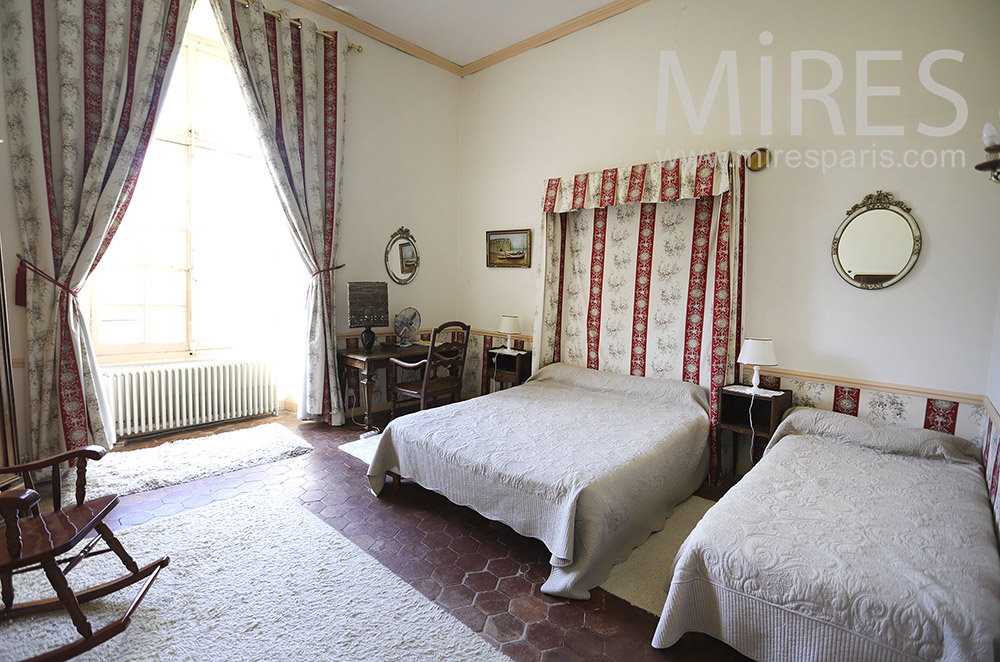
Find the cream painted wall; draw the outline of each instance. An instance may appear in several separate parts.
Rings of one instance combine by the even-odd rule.
[[[341,29],[352,42],[364,45],[364,53],[348,53],[344,173],[341,238],[337,260],[347,265],[337,273],[338,332],[347,332],[347,282],[354,280],[383,280],[389,282],[390,317],[407,305],[416,307],[428,323],[438,323],[454,316],[457,200],[454,184],[459,172],[458,147],[459,78],[282,0],[269,0],[268,8],[288,7],[294,16],[312,18],[322,30]],[[0,225],[10,318],[10,332],[15,362],[25,356],[25,309],[13,306],[15,255],[23,247],[15,220],[10,171],[9,141],[0,146]],[[409,228],[416,238],[422,259],[418,276],[409,286],[396,285],[388,279],[383,262],[384,250],[392,232],[402,224]],[[26,432],[23,368],[14,373],[21,436]],[[5,105],[0,94],[0,138],[6,137]]]
[[[986,395],[995,408],[1000,406],[1000,301],[998,301],[996,318],[994,322],[993,333],[993,338],[989,366],[989,377],[986,389]]]
[[[475,326],[494,328],[501,313],[518,314],[529,333],[534,307],[535,270],[486,269],[483,258],[485,230],[537,226],[544,179],[597,169],[658,160],[669,150],[751,149],[768,143],[772,150],[893,149],[900,158],[905,150],[964,149],[964,168],[794,168],[785,163],[749,176],[746,334],[774,337],[781,368],[974,393],[985,392],[997,301],[1000,265],[993,257],[1000,242],[1000,224],[996,223],[997,187],[971,168],[984,157],[979,135],[985,120],[996,121],[1000,98],[995,52],[1000,6],[993,0],[943,4],[929,0],[899,0],[878,3],[762,0],[754,3],[654,1],[464,79],[461,92],[461,173],[457,313]],[[910,204],[924,235],[924,248],[914,270],[902,282],[881,292],[860,291],[841,281],[830,261],[830,241],[848,208],[876,189],[885,189]],[[723,49],[737,52],[741,135],[731,135],[724,83],[701,135],[694,135],[671,86],[665,135],[655,133],[661,51],[675,51],[698,109]],[[802,136],[790,135],[791,51],[826,50],[843,64],[843,83],[833,94],[847,134],[835,137],[824,106],[819,101],[805,101]],[[871,125],[903,125],[904,136],[857,136],[855,114],[856,52],[860,50],[901,50],[902,61],[874,61],[869,66],[869,86],[900,86],[899,97],[872,97],[868,103]],[[918,122],[941,127],[955,119],[954,105],[922,86],[917,69],[926,54],[943,48],[964,52],[964,62],[940,61],[930,70],[935,81],[959,93],[968,102],[968,122],[955,136],[935,139],[916,133]],[[760,56],[773,59],[773,135],[761,136]],[[803,77],[806,90],[822,87],[831,77],[825,64],[807,61]],[[758,35],[771,32],[774,43],[763,46]]]

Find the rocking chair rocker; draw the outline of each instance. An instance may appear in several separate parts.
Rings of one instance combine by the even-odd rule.
[[[24,482],[24,488],[0,493],[0,535],[7,543],[0,545],[0,583],[2,587],[1,620],[62,608],[67,611],[81,638],[31,659],[46,662],[69,659],[110,639],[126,629],[134,612],[162,568],[168,565],[169,557],[163,557],[140,569],[103,520],[120,501],[116,494],[85,501],[87,460],[100,460],[107,452],[99,446],[88,446],[43,460],[0,469],[0,474],[19,474]],[[108,552],[115,553],[129,572],[117,579],[77,592],[68,585],[65,575],[84,559]],[[118,591],[143,579],[146,580],[122,617],[95,631],[81,609],[80,604]],[[23,603],[14,603],[13,575],[36,570],[43,570],[58,597]],[[62,508],[59,464],[76,459],[76,505]],[[41,497],[34,489],[31,472],[52,467],[52,511],[40,512]],[[76,547],[92,530],[97,532],[74,556],[57,558]],[[103,540],[108,548],[93,550],[98,540]]]

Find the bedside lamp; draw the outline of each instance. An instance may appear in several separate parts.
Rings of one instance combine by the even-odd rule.
[[[366,354],[371,354],[376,335],[372,330],[371,326],[387,327],[389,323],[387,283],[383,282],[348,282],[348,327],[353,328],[365,327],[361,337],[361,342]]]
[[[762,392],[759,386],[760,375],[759,370],[760,366],[770,366],[777,365],[777,361],[772,340],[768,338],[749,338],[744,340],[737,362],[746,365],[753,365],[752,387],[751,393],[757,394]]]
[[[506,348],[513,351],[512,334],[520,334],[520,324],[518,316],[514,315],[502,315],[498,331],[502,334],[507,334]]]

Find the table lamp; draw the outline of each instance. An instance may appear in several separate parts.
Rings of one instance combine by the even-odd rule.
[[[753,365],[752,388],[750,393],[759,394],[764,391],[759,388],[760,372],[760,365],[769,366],[778,365],[772,339],[766,338],[749,338],[744,340],[737,362],[746,365]]]
[[[519,317],[515,315],[502,315],[500,325],[498,330],[502,334],[507,334],[506,346],[508,350],[513,350],[512,334],[520,334],[520,326]]]
[[[383,282],[348,282],[348,324],[350,328],[357,328],[364,327],[361,337],[361,342],[366,354],[371,354],[375,339],[375,334],[372,330],[371,326],[387,327],[389,323],[387,283]]]

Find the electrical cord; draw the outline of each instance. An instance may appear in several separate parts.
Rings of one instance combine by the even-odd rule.
[[[754,453],[756,441],[756,438],[752,413],[753,404],[754,402],[756,393],[752,391],[748,414],[751,432],[750,455],[749,461],[752,468],[754,462]]]
[[[351,420],[354,425],[362,426],[362,424],[356,420],[355,411],[354,411],[357,404],[359,404],[359,399],[355,394],[353,389],[349,389],[348,392],[347,405],[351,412]],[[369,430],[363,431],[360,438],[364,438],[368,436],[372,436],[381,432],[380,428],[374,426]],[[356,401],[352,405],[352,399]]]

